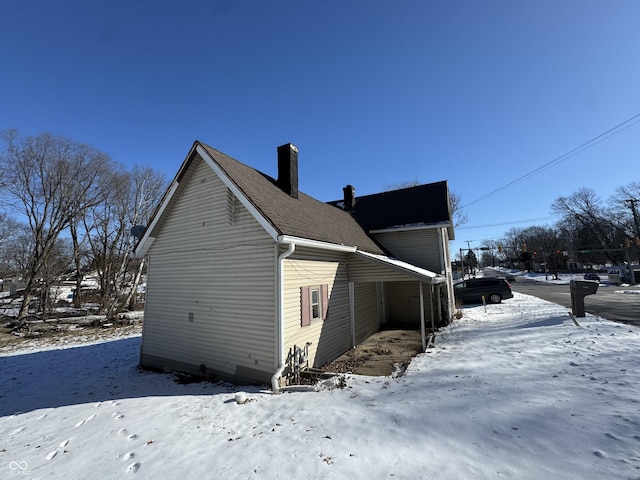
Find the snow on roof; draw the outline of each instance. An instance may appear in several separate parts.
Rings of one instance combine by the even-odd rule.
[[[374,254],[358,250],[356,253],[364,257],[377,261],[406,272],[411,273],[429,280],[432,283],[438,283],[446,281],[446,277],[442,275],[433,272],[416,266],[389,256]]]

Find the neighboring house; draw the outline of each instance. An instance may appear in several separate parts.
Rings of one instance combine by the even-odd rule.
[[[241,383],[270,382],[275,390],[286,383],[297,359],[303,356],[316,368],[337,357],[380,329],[381,325],[413,323],[421,328],[424,348],[427,327],[448,322],[454,310],[447,241],[452,232],[446,182],[353,199],[353,188],[345,188],[347,209],[313,199],[298,190],[298,151],[291,143],[278,148],[278,179],[272,178],[200,142],[195,142],[162,200],[138,244],[134,255],[148,259],[148,278],[140,362],[142,366],[217,377]],[[369,223],[368,219],[377,209],[382,223]],[[401,198],[410,198],[420,205],[402,205]],[[438,216],[423,213],[435,209]]]

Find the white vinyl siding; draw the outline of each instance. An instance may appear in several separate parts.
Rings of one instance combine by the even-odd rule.
[[[443,274],[447,277],[446,286],[447,295],[445,299],[446,308],[445,316],[450,318],[454,309],[451,265],[449,259],[448,233],[445,227],[377,233],[372,236],[393,254],[396,258],[439,274]],[[415,306],[419,300],[417,283],[410,282],[403,285],[393,284],[385,284],[390,287],[387,293],[389,321],[419,323],[419,307]],[[423,290],[425,305],[425,318],[430,322],[431,311],[430,298],[430,289],[429,285],[423,285]],[[440,315],[437,302],[434,297],[434,314],[437,322]]]
[[[318,367],[342,354],[351,347],[350,334],[349,297],[346,258],[345,254],[323,250],[315,250],[299,247],[292,256],[284,260],[284,275],[285,354],[296,346],[303,348],[307,342],[311,342],[309,349],[309,364],[314,367]],[[327,296],[328,302],[326,318],[313,320],[310,325],[301,327],[301,287],[327,285]]]
[[[222,182],[200,158],[196,157],[193,164],[181,182],[174,201],[166,211],[155,240],[148,252],[150,260],[141,360],[158,367],[176,364],[197,368],[204,364],[206,372],[247,379],[268,379],[278,365],[275,356],[275,243],[247,210],[231,196]]]
[[[410,281],[408,282],[393,282],[385,283],[385,292],[386,296],[385,300],[388,310],[388,319],[391,324],[420,326],[420,282],[416,281]],[[428,326],[431,322],[431,303],[432,299],[430,291],[431,286],[427,284],[422,284],[423,291],[424,311],[425,320]],[[438,314],[434,304],[434,316],[437,320]],[[433,302],[437,301],[434,297]]]
[[[438,228],[423,229],[385,232],[372,234],[372,237],[387,249],[395,258],[436,273],[444,273],[445,267],[442,263],[441,249],[440,245],[442,241]]]
[[[349,259],[349,280],[358,283],[366,283],[382,281],[407,281],[410,277],[405,273],[400,272],[391,268],[387,265],[380,263],[373,262],[362,259],[355,255],[351,255]]]
[[[354,299],[355,327],[356,343],[360,343],[371,335],[379,330],[379,319],[377,295],[377,285],[374,283],[359,283],[354,285]]]

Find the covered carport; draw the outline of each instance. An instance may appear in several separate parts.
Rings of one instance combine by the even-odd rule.
[[[381,322],[385,323],[387,313],[398,306],[392,303],[400,303],[399,299],[385,294],[386,285],[405,283],[416,286],[418,300],[414,306],[409,303],[409,313],[414,315],[418,312],[423,352],[427,349],[426,318],[424,310],[428,310],[431,332],[435,331],[436,320],[442,321],[441,287],[446,284],[446,277],[402,261],[387,256],[358,251],[352,255],[348,265],[351,335],[353,347],[358,343],[358,338],[356,326],[363,323],[358,321],[362,309],[358,300],[358,285],[375,284],[377,296],[377,320],[376,331],[379,327]],[[375,325],[368,323],[370,330]],[[428,302],[428,309],[425,309],[426,302]]]

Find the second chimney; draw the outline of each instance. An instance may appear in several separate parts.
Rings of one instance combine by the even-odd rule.
[[[277,185],[287,194],[294,198],[298,198],[298,150],[296,146],[290,143],[277,147],[278,159],[278,172]]]
[[[355,189],[352,185],[348,185],[343,188],[344,196],[344,209],[348,211],[353,211],[355,207]]]

